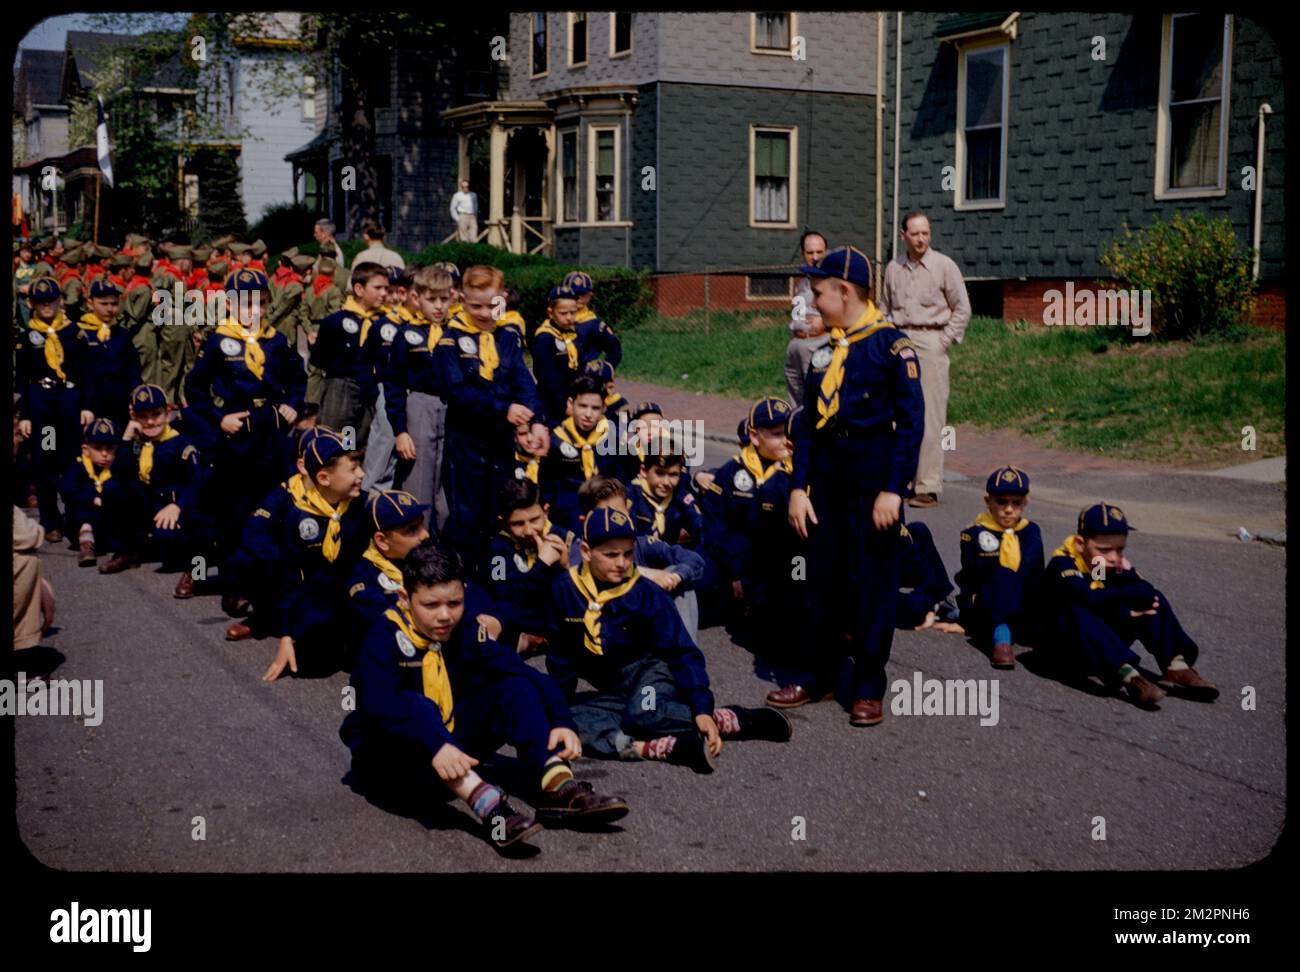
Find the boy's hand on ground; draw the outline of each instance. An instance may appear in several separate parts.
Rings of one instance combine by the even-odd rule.
[[[798,489],[791,491],[788,507],[788,519],[795,532],[804,540],[808,539],[808,523],[818,524],[814,509],[805,490]]]
[[[1158,612],[1159,604],[1158,598],[1153,599],[1151,607],[1145,610],[1130,610],[1130,617],[1136,617],[1150,615],[1154,615]]]
[[[509,407],[506,416],[507,421],[514,426],[522,426],[527,424],[533,417],[533,412],[524,405],[517,403],[512,403]]]
[[[935,626],[936,620],[936,613],[933,611],[928,611],[922,624],[913,629],[917,631],[921,631],[929,629]]]
[[[278,406],[279,413],[292,425],[297,419],[298,413],[296,409],[286,403]]]
[[[500,635],[502,630],[501,622],[493,616],[488,614],[478,614],[475,619],[486,631],[489,636],[495,641]]]
[[[965,631],[961,624],[954,622],[936,621],[933,626],[933,630],[945,633],[950,633],[964,635]]]
[[[415,460],[417,455],[415,443],[411,435],[407,432],[403,432],[398,435],[395,441],[395,450],[399,457],[404,460],[411,461]]]
[[[710,754],[716,757],[722,749],[722,739],[717,726],[710,714],[700,714],[695,717],[695,723],[698,729],[705,734],[707,746]]]
[[[464,777],[479,761],[463,752],[451,743],[445,743],[432,758],[432,766],[443,781],[452,783]]]
[[[251,414],[246,410],[225,415],[221,420],[220,425],[221,430],[228,435],[233,435],[239,431],[243,424],[244,419]]]
[[[555,727],[550,732],[547,745],[548,750],[563,747],[556,755],[565,760],[576,759],[582,755],[581,741],[577,734],[571,729],[563,727]]]
[[[292,636],[286,636],[279,638],[279,647],[275,658],[262,678],[265,681],[274,681],[282,674],[286,666],[296,675],[298,671]]]
[[[873,507],[873,519],[875,526],[878,530],[888,529],[898,522],[901,508],[901,495],[890,492],[881,492],[877,497]]]
[[[154,526],[159,529],[170,530],[176,529],[178,524],[181,513],[181,509],[176,503],[170,503],[161,509],[154,517]]]

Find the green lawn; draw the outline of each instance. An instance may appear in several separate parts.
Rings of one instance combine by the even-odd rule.
[[[964,342],[952,351],[949,422],[1022,433],[1045,445],[1130,458],[1209,466],[1244,462],[1285,452],[1285,338],[1280,332],[1254,330],[1229,338],[1162,344],[1147,339],[1124,343],[1110,328],[1050,328],[1009,325],[992,318],[975,318]],[[706,330],[704,318],[661,319],[620,332],[625,352],[623,377],[716,394],[746,398],[785,393],[781,364],[788,337],[785,321],[772,314],[711,314]],[[1242,427],[1255,428],[1256,452],[1241,450]]]

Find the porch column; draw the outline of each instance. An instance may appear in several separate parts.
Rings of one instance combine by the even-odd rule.
[[[507,136],[502,124],[498,120],[492,122],[490,130],[490,203],[488,244],[506,249],[507,243],[505,228],[504,199],[505,177],[505,160]]]
[[[526,189],[525,176],[525,167],[516,153],[512,172],[513,176],[513,200],[510,229],[511,237],[511,252],[520,253],[526,252],[526,242],[523,227],[523,219],[526,215],[526,206],[525,193]],[[514,128],[514,133],[521,130]]]
[[[469,179],[468,142],[468,137],[466,132],[462,130],[458,132],[458,168],[457,185],[456,190],[459,191],[459,182],[465,180]]]
[[[554,236],[552,228],[555,221],[552,209],[552,193],[558,193],[561,181],[556,170],[556,130],[553,123],[542,130],[546,146],[546,160],[543,174],[541,214],[542,218],[542,232],[545,236],[545,245],[543,253],[548,256],[553,256],[554,248]],[[554,212],[558,213],[562,204],[557,195]]]

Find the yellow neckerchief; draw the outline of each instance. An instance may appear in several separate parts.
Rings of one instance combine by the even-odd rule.
[[[736,457],[750,473],[754,480],[756,489],[760,487],[778,471],[792,473],[793,467],[792,460],[788,458],[770,462],[765,470],[763,466],[764,461],[754,446],[751,444],[744,447]]]
[[[850,346],[880,329],[895,326],[890,322],[886,321],[874,303],[869,302],[862,316],[850,329],[830,328],[831,343],[834,349],[830,363],[820,385],[817,407],[820,416],[815,427],[820,429],[835,415],[839,407],[839,392],[844,379],[846,361]]]
[[[340,550],[341,518],[346,512],[351,502],[351,497],[344,498],[336,507],[330,505],[319,492],[315,483],[309,484],[302,498],[294,495],[295,505],[302,511],[327,517],[331,520],[325,532],[322,551],[326,559],[331,562],[335,560]]]
[[[1014,571],[1018,571],[1020,564],[1020,547],[1017,533],[1029,524],[1028,519],[1022,518],[1012,529],[1004,529],[989,512],[981,512],[975,519],[975,525],[991,531],[1001,536],[1001,543],[999,557],[999,564]]]
[[[99,342],[106,343],[110,340],[112,333],[111,325],[101,319],[93,313],[87,313],[82,315],[78,325],[79,329],[89,332],[94,332]]]
[[[180,433],[169,425],[165,427],[162,433],[154,440],[146,439],[142,445],[138,465],[138,474],[140,482],[149,485],[154,459],[154,447],[178,436]]]
[[[600,592],[590,570],[590,565],[584,562],[580,567],[571,567],[568,572],[580,595],[586,599],[587,603],[583,619],[585,629],[584,638],[584,646],[595,655],[603,655],[603,646],[601,636],[600,615],[604,605],[628,592],[640,576],[634,565],[627,581]]]
[[[639,475],[633,480],[633,484],[640,487],[642,495],[655,511],[652,532],[652,536],[658,539],[663,539],[663,535],[666,531],[666,513],[672,501],[671,496],[660,505],[655,499],[644,475]]]
[[[217,335],[233,338],[243,343],[245,364],[256,379],[262,380],[265,362],[265,354],[260,342],[271,338],[278,332],[266,323],[261,324],[259,330],[251,334],[245,330],[241,324],[233,319],[228,319],[216,328]]]
[[[300,505],[305,499],[308,487],[307,481],[305,477],[302,473],[296,473],[287,480],[283,485],[294,500],[296,505]]]
[[[48,324],[41,321],[33,314],[29,321],[33,330],[44,335],[46,339],[44,345],[44,356],[48,367],[56,373],[61,380],[66,380],[66,376],[62,368],[62,364],[65,359],[64,351],[58,332],[68,325],[68,320],[61,311],[52,323]]]
[[[536,334],[543,334],[563,340],[570,370],[577,370],[579,366],[578,349],[576,343],[576,331],[561,331],[548,317],[537,329]]]
[[[604,403],[607,409],[612,406],[622,398],[615,390],[614,382],[610,381],[606,387],[606,393]]]
[[[87,474],[93,483],[97,494],[102,494],[104,483],[108,481],[111,477],[111,466],[103,469],[101,473],[96,473],[94,464],[89,456],[82,455],[81,462]]]
[[[540,462],[538,458],[521,453],[516,449],[515,456],[516,463],[524,464],[525,478],[537,484],[538,480]]]
[[[1091,576],[1091,567],[1085,563],[1082,553],[1075,544],[1075,535],[1068,536],[1063,544],[1053,552],[1053,556],[1071,556],[1078,570],[1085,576]],[[1093,579],[1090,584],[1090,589],[1104,589],[1104,581]]]
[[[358,303],[353,295],[349,294],[343,304],[341,310],[354,314],[362,319],[359,342],[359,347],[363,347],[368,335],[372,320],[382,315],[379,310],[366,310]]]
[[[516,310],[511,310],[504,313],[498,322],[498,327],[511,327],[515,329],[522,339],[525,334],[525,322],[520,312]]]
[[[521,546],[518,540],[507,530],[501,530],[500,535],[510,542],[517,552],[525,557],[526,565],[525,572],[530,571],[536,562],[537,554],[535,545],[530,542],[527,547]],[[544,522],[543,531],[543,536],[550,534],[553,526],[548,517]]]
[[[499,358],[497,352],[494,333],[492,329],[482,330],[473,323],[462,316],[455,316],[449,323],[449,328],[463,332],[476,338],[478,343],[478,351],[480,360],[479,373],[482,378],[488,381],[492,381],[495,370],[499,364]]]
[[[580,308],[575,317],[575,324],[579,323],[583,323],[597,318],[597,316],[588,306]]]
[[[580,450],[584,479],[589,479],[596,473],[596,459],[594,446],[606,437],[609,424],[607,419],[602,416],[589,434],[585,437],[577,430],[574,418],[570,415],[555,429],[557,437]]]
[[[376,548],[373,539],[363,554],[363,558],[373,564],[380,572],[396,582],[400,586],[403,582],[402,572]]]
[[[384,614],[411,642],[416,648],[425,651],[421,664],[424,695],[437,705],[446,727],[450,731],[454,731],[453,700],[450,680],[442,654],[440,646],[430,649],[435,643],[418,630],[406,609],[388,609]]]
[[[457,303],[450,305],[447,310],[447,315],[449,318],[463,312],[464,308],[462,302],[457,302]]]

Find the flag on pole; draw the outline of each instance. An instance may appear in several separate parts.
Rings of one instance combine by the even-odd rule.
[[[99,167],[108,185],[113,188],[113,178],[109,146],[109,141],[104,104],[101,96],[97,100],[97,151]]]

